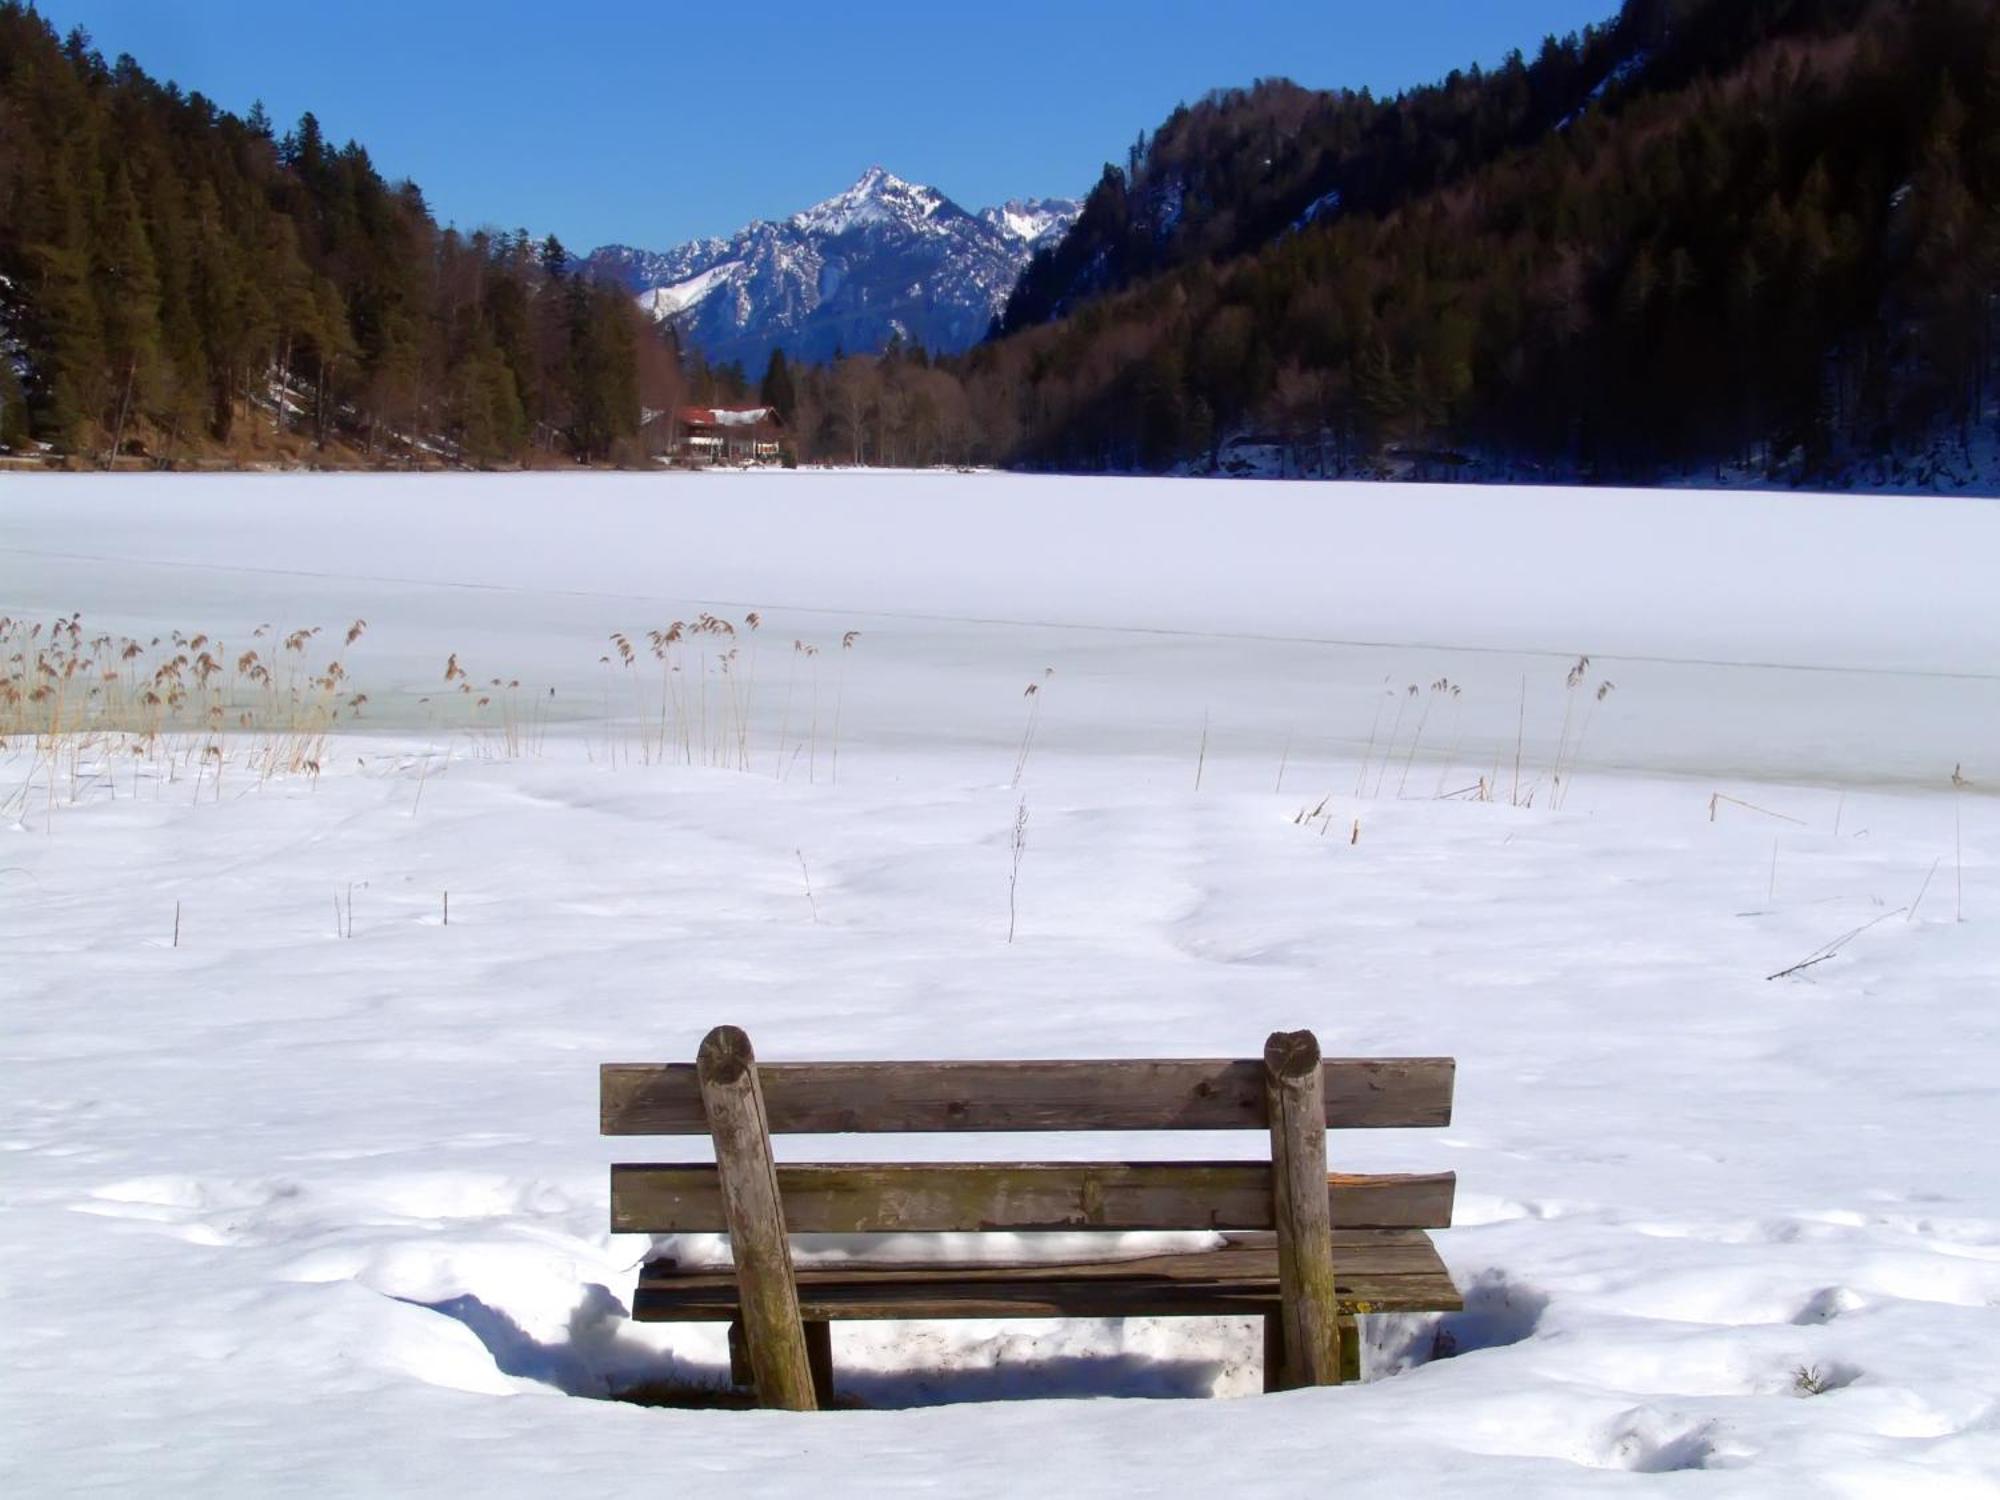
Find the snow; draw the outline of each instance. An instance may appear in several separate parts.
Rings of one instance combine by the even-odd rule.
[[[1560,119],[1554,128],[1559,131],[1567,130],[1586,111],[1613,89],[1621,86],[1643,73],[1653,57],[1650,50],[1642,48],[1618,63],[1586,95],[1583,103]]]
[[[941,353],[964,349],[984,336],[1038,244],[1072,224],[1079,206],[1063,199],[1027,199],[970,215],[938,191],[872,168],[846,191],[780,222],[756,221],[728,240],[700,240],[661,254],[608,245],[593,253],[588,262],[632,287],[641,308],[657,319],[673,319],[683,341],[697,345],[718,362],[734,359],[760,369],[774,346],[782,345],[793,359],[825,360],[837,349],[881,348],[896,330]]]
[[[878,166],[872,166],[848,190],[794,215],[788,223],[799,232],[836,237],[866,225],[894,223],[920,231],[942,210],[953,206],[935,189],[908,182]]]
[[[699,408],[693,409],[702,420],[716,426],[729,427],[753,427],[774,416],[774,409],[766,406],[750,408]]]
[[[1989,607],[2000,507],[1969,500],[768,473],[738,476],[0,477],[0,614],[142,636],[205,628],[241,648],[255,627],[369,622],[343,661],[371,702],[313,778],[256,778],[233,739],[220,777],[89,747],[56,778],[20,742],[0,755],[0,983],[9,1022],[0,1062],[0,1479],[10,1492],[608,1494],[640,1474],[674,1493],[1280,1493],[1441,1494],[1995,1495],[2000,1455],[2000,1174],[1994,1158],[2000,899],[2000,615]],[[1335,1134],[1340,1166],[1459,1173],[1456,1227],[1437,1236],[1469,1311],[1367,1321],[1366,1384],[1250,1400],[1055,1400],[1252,1394],[1259,1336],[1243,1320],[841,1326],[835,1356],[863,1410],[817,1416],[660,1410],[579,1398],[648,1377],[719,1378],[719,1329],[635,1327],[623,1315],[644,1242],[605,1233],[605,1163],[640,1149],[699,1157],[700,1142],[605,1142],[594,1133],[598,1062],[684,1059],[716,1021],[744,1024],[766,1057],[1250,1055],[1273,1027],[1311,1025],[1333,1053],[1456,1055],[1459,1108],[1447,1130]],[[650,763],[641,673],[599,663],[608,643],[710,609],[736,623],[749,770]],[[516,677],[550,720],[513,755],[498,724],[440,680],[453,651],[478,680]],[[1037,1137],[1022,1154],[1249,1154],[1254,1138]],[[992,1137],[788,1140],[789,1157],[991,1155]],[[1023,798],[1030,813],[1017,942],[1005,942],[1008,829]],[[1552,808],[1558,739],[1577,752]],[[1017,789],[1029,701],[1041,709]]]
[[[718,290],[734,284],[744,269],[744,261],[730,260],[706,269],[681,281],[652,288],[636,297],[641,309],[655,321],[668,319],[698,304]]]
[[[1328,191],[1312,201],[1293,222],[1290,228],[1294,231],[1300,230],[1331,214],[1337,214],[1343,201],[1341,191],[1337,188]]]
[[[1047,241],[1060,238],[1080,214],[1080,203],[1070,199],[1011,200],[997,208],[982,210],[978,216],[1010,237],[1032,248],[1037,248]]]

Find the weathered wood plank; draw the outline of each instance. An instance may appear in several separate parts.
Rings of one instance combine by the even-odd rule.
[[[1263,1129],[1268,1126],[1262,1060],[1122,1060],[759,1064],[769,1128],[778,1133]],[[1329,1128],[1441,1127],[1450,1123],[1456,1062],[1448,1058],[1326,1059],[1322,1086]],[[708,1129],[693,1068],[679,1064],[605,1064],[601,1070],[601,1133],[608,1135],[704,1134]]]
[[[971,1265],[866,1268],[848,1264],[800,1268],[796,1274],[802,1312],[807,1319],[889,1318],[1190,1316],[1227,1314],[1276,1315],[1279,1291],[1276,1246],[1261,1244],[1133,1260],[1011,1266]],[[1336,1293],[1341,1314],[1460,1309],[1462,1301],[1428,1236],[1410,1231],[1336,1232]],[[712,1321],[735,1316],[737,1289],[728,1271],[684,1271],[662,1261],[644,1266],[633,1300],[634,1317],[641,1321]]]
[[[1050,1261],[992,1261],[921,1263],[851,1259],[794,1268],[798,1286],[862,1279],[874,1284],[999,1281],[1071,1280],[1227,1282],[1265,1280],[1276,1277],[1276,1236],[1267,1233],[1228,1236],[1219,1248],[1131,1257]],[[1348,1286],[1352,1277],[1446,1274],[1433,1240],[1422,1230],[1333,1231],[1338,1285]],[[641,1283],[696,1289],[734,1286],[734,1272],[726,1266],[683,1267],[666,1257],[647,1261],[641,1271]]]
[[[831,1322],[821,1319],[812,1319],[805,1322],[804,1330],[807,1353],[816,1399],[822,1409],[831,1407],[834,1396],[834,1373],[831,1338]]]
[[[865,1283],[801,1286],[801,1310],[807,1321],[1226,1316],[1280,1316],[1276,1277],[1259,1286],[1195,1288],[1180,1284],[1156,1287],[1108,1282],[983,1283],[877,1286]],[[1461,1310],[1463,1302],[1448,1279],[1362,1282],[1352,1293],[1342,1290],[1338,1306],[1344,1311],[1361,1307],[1372,1313]],[[634,1295],[633,1318],[642,1322],[716,1322],[734,1318],[737,1308],[729,1289],[704,1297],[678,1296],[664,1289],[643,1288]]]
[[[1311,1031],[1274,1032],[1267,1041],[1264,1056],[1272,1148],[1272,1179],[1281,1299],[1284,1382],[1290,1388],[1339,1384],[1340,1359],[1330,1215],[1320,1049]]]
[[[1093,1163],[929,1163],[780,1165],[774,1170],[785,1224],[792,1233],[1095,1229],[1116,1230],[1161,1229],[1265,1230],[1274,1228],[1272,1167],[1260,1162],[1097,1162]],[[611,1229],[631,1233],[714,1232],[728,1227],[716,1167],[706,1165],[618,1164],[611,1168]],[[1331,1175],[1327,1179],[1332,1221],[1353,1230],[1448,1227],[1456,1181],[1453,1173],[1402,1175]]]
[[[714,1174],[722,1220],[730,1235],[749,1359],[759,1405],[805,1412],[817,1409],[794,1281],[785,1221],[758,1082],[754,1053],[747,1035],[733,1026],[712,1029],[701,1045],[697,1065],[702,1100],[717,1159]]]
[[[753,1387],[754,1383],[744,1326],[736,1296],[737,1289],[732,1275],[729,1285],[730,1298],[727,1315],[730,1319],[727,1330],[730,1382],[732,1386],[745,1389]]]

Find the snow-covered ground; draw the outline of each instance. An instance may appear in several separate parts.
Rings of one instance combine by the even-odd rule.
[[[342,661],[370,704],[309,777],[255,778],[232,740],[219,782],[200,757],[66,761],[53,790],[31,747],[0,751],[0,1478],[10,1492],[607,1494],[639,1482],[684,1494],[1599,1493],[1650,1483],[1726,1495],[2000,1494],[2000,802],[1999,506],[1971,501],[763,473],[649,478],[0,479],[0,613],[152,638],[369,624]],[[643,1243],[605,1233],[605,1163],[643,1147],[698,1156],[701,1142],[608,1142],[595,1135],[598,1062],[684,1059],[719,1020],[744,1024],[767,1057],[1253,1055],[1273,1027],[1312,1026],[1332,1053],[1452,1053],[1461,1063],[1457,1119],[1449,1130],[1335,1135],[1339,1166],[1458,1171],[1458,1224],[1438,1241],[1471,1306],[1464,1316],[1370,1320],[1364,1386],[1243,1400],[1083,1402],[1032,1397],[1246,1395],[1258,1389],[1258,1337],[1242,1322],[841,1326],[835,1356],[865,1410],[817,1415],[660,1410],[579,1398],[642,1378],[720,1378],[717,1330],[637,1328],[622,1317]],[[734,693],[709,658],[711,739],[739,769],[661,763],[645,633],[707,609],[737,625]],[[991,1138],[788,1140],[788,1156],[991,1154]],[[1254,1153],[1254,1139],[1037,1138],[1034,1153]],[[1006,942],[1010,826],[1028,806],[1016,942]],[[475,683],[520,682],[484,710],[442,680],[454,652]]]

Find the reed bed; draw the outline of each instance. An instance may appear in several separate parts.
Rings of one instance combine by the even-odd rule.
[[[1352,801],[1379,800],[1387,789],[1395,799],[1504,801],[1515,807],[1533,807],[1539,797],[1550,811],[1566,805],[1596,713],[1617,689],[1609,679],[1591,685],[1591,658],[1582,655],[1565,674],[1561,715],[1548,756],[1530,755],[1528,681],[1521,681],[1513,745],[1497,744],[1491,770],[1482,772],[1464,761],[1464,686],[1441,676],[1425,688],[1414,682],[1398,687],[1387,677],[1371,696],[1373,711],[1357,768]],[[1335,815],[1332,792],[1299,808],[1293,823],[1327,832]],[[1438,772],[1428,792],[1411,789],[1418,758],[1435,758]],[[1289,734],[1280,753],[1278,789],[1293,758]],[[1358,820],[1348,841],[1358,842]],[[1511,760],[1511,777],[1502,775]]]
[[[355,690],[340,655],[362,640],[367,622],[356,619],[332,649],[320,626],[279,633],[269,624],[257,626],[240,650],[209,633],[175,631],[145,639],[85,630],[80,614],[42,623],[0,616],[0,751],[28,751],[28,774],[13,791],[0,793],[0,812],[21,818],[40,797],[48,810],[102,782],[116,795],[119,777],[170,782],[188,779],[219,797],[226,772],[266,780],[279,775],[319,775],[327,739],[339,724],[362,714],[368,695]]]
[[[780,781],[801,773],[809,783],[818,783],[823,757],[829,781],[837,780],[848,659],[861,636],[855,629],[840,635],[838,664],[828,685],[821,646],[799,638],[791,641],[775,738],[759,741],[761,615],[753,610],[738,624],[710,613],[633,635],[617,630],[608,637],[612,649],[598,659],[606,672],[604,748],[608,761],[767,772]]]
[[[215,632],[174,630],[150,638],[88,631],[80,614],[43,622],[0,616],[0,752],[11,781],[0,785],[0,815],[20,820],[96,793],[117,796],[189,782],[195,796],[220,798],[225,784],[321,774],[330,735],[364,721],[370,696],[356,687],[346,659],[367,635],[367,621],[356,618],[344,631],[259,625],[235,646]],[[593,730],[585,745],[608,764],[686,765],[833,781],[838,775],[848,671],[861,632],[840,635],[837,666],[827,670],[818,644],[792,640],[782,702],[774,715],[759,682],[762,617],[754,610],[737,623],[709,613],[637,633],[614,631],[599,662],[605,674],[602,739]],[[435,687],[414,699],[422,732],[441,742],[412,761],[421,788],[437,760],[518,758],[542,754],[553,720],[553,689],[526,689],[519,678],[477,674],[461,653],[448,653]]]

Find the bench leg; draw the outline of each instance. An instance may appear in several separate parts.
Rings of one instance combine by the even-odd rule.
[[[823,1410],[831,1405],[834,1387],[831,1336],[831,1323],[827,1321],[804,1321],[803,1328],[808,1365],[818,1403]]]
[[[749,1388],[755,1382],[749,1356],[746,1330],[743,1320],[739,1318],[731,1321],[728,1326],[729,1379],[733,1387]]]
[[[1264,1314],[1264,1391],[1270,1393],[1287,1389],[1284,1371],[1284,1322],[1282,1313]],[[1352,1314],[1338,1318],[1339,1354],[1339,1379],[1341,1383],[1360,1383],[1361,1347],[1356,1319]]]
[[[1274,1312],[1264,1314],[1263,1390],[1268,1394],[1286,1389],[1284,1366],[1284,1322],[1282,1312]]]

